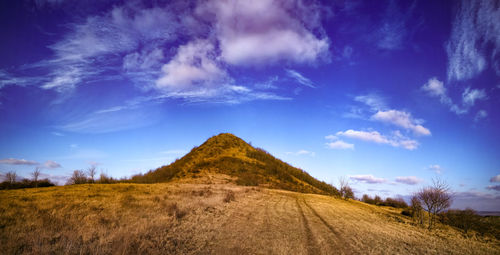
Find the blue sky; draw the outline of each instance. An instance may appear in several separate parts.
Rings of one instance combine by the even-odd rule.
[[[223,132],[230,132],[325,181],[335,184],[340,176],[348,177],[357,195],[407,196],[438,177],[447,181],[454,191],[456,208],[472,207],[478,210],[500,210],[500,114],[500,9],[496,1],[369,1],[299,1],[265,0],[252,3],[245,1],[126,1],[27,0],[23,1],[3,1],[0,5],[0,22],[2,29],[0,69],[0,173],[14,171],[26,178],[35,167],[41,167],[44,176],[62,184],[72,171],[96,165],[99,170],[115,177],[127,177],[171,162],[211,136]]]

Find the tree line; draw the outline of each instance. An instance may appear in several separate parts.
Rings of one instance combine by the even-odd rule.
[[[24,178],[23,177],[20,181],[17,174],[15,171],[10,171],[5,174],[4,181],[0,185],[0,190],[7,189],[18,189],[29,188],[46,187],[55,186],[55,184],[51,182],[48,178],[40,179],[41,171],[39,167],[36,167],[32,173],[30,173],[32,179]]]

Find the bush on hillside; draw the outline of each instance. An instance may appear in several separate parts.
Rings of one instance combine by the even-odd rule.
[[[361,201],[370,204],[382,206],[388,206],[396,208],[407,208],[408,204],[401,198],[395,198],[397,199],[391,198],[389,197],[384,200],[382,200],[379,196],[375,196],[375,198],[371,198],[369,195],[365,194],[362,197]]]

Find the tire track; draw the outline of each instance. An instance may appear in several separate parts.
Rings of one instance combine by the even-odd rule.
[[[340,253],[343,253],[350,250],[352,251],[350,243],[346,241],[342,234],[339,232],[330,224],[313,208],[308,204],[304,198],[303,197],[303,202],[310,210],[324,225],[324,226],[328,228],[333,235],[334,233],[335,239],[335,243],[337,243],[339,247],[334,248],[339,249],[343,252]]]
[[[304,213],[301,204],[300,206],[298,195],[296,198],[296,204],[299,210],[300,215],[301,214],[303,226],[306,232],[306,238],[307,244],[306,242],[307,248],[307,253],[313,255],[320,254],[320,250],[318,249],[318,245],[313,235],[308,221],[307,218]]]

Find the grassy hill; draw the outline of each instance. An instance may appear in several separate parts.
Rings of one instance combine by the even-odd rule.
[[[409,218],[400,214],[398,209],[375,206],[351,200],[347,201],[330,196],[301,193],[255,187],[238,186],[234,184],[196,184],[171,182],[154,184],[87,184],[45,188],[0,191],[0,253],[5,254],[500,254],[500,242],[494,238],[473,233],[466,234],[447,225],[439,225],[432,231],[417,225]]]
[[[240,185],[253,186],[262,186],[300,192],[335,195],[339,193],[336,188],[324,182],[318,180],[312,177],[306,172],[300,169],[293,167],[286,163],[274,157],[262,149],[255,148],[241,139],[229,133],[224,133],[210,138],[200,146],[192,149],[188,154],[169,165],[158,168],[143,175],[137,175],[131,178],[132,182],[145,183],[165,182],[182,179],[195,179],[208,176],[211,174],[222,174],[230,176],[230,180]]]

